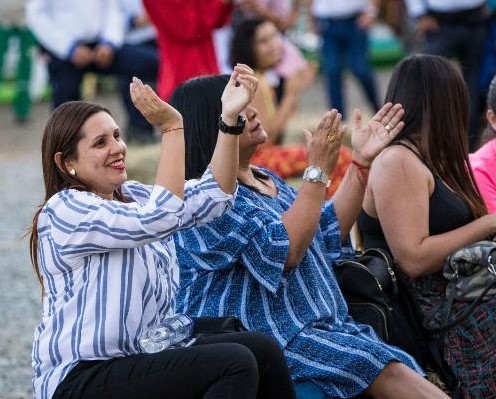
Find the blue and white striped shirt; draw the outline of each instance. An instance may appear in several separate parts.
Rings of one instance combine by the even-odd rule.
[[[33,381],[35,397],[41,399],[51,398],[58,385],[80,360],[106,359],[140,353],[138,337],[142,330],[173,309],[173,302],[178,276],[175,249],[171,234],[180,229],[207,222],[220,215],[233,203],[233,196],[223,193],[208,169],[201,179],[186,182],[184,202],[161,186],[148,186],[132,181],[125,182],[122,187],[123,195],[133,202],[106,201],[93,193],[68,189],[55,194],[44,206],[38,220],[38,258],[44,285],[43,319],[35,330],[32,356],[35,375]]]

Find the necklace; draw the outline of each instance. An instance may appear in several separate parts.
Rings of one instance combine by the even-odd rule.
[[[239,181],[241,182],[247,186],[252,188],[259,192],[262,192],[266,190],[267,183],[264,180],[257,178],[255,174],[254,175],[251,171],[251,170],[238,177]]]

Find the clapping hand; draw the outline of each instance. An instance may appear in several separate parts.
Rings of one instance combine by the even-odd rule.
[[[77,45],[74,49],[73,53],[71,57],[71,61],[75,66],[79,68],[83,68],[91,64],[94,60],[94,55],[93,51],[89,46],[85,45]]]
[[[252,101],[258,85],[258,80],[254,75],[254,71],[246,65],[243,64],[239,64],[235,66],[228,83],[225,88],[221,98],[222,104],[222,116],[225,122],[229,124],[233,124],[235,123],[240,112]]]
[[[353,159],[362,165],[369,166],[382,149],[393,140],[396,135],[403,129],[405,123],[401,121],[404,114],[401,104],[397,104],[387,103],[379,110],[367,124],[363,125],[360,110],[355,110],[352,132]]]
[[[94,63],[99,67],[104,69],[110,67],[113,61],[115,56],[114,49],[109,45],[104,43],[100,43],[95,47],[94,52]]]
[[[174,108],[166,102],[159,98],[152,88],[148,85],[143,84],[141,80],[133,76],[133,80],[130,86],[130,90],[131,98],[136,108],[140,111],[150,124],[158,127],[163,134],[169,131],[182,129],[183,125],[182,121],[183,119],[180,113]]]
[[[345,128],[341,124],[341,116],[336,109],[327,112],[322,118],[315,133],[312,135],[308,130],[304,131],[307,146],[308,156],[308,164],[314,166],[318,166],[329,176],[335,167],[339,157],[339,152]]]

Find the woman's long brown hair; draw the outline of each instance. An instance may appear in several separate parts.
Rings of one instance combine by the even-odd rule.
[[[465,82],[458,68],[450,61],[442,57],[429,55],[413,55],[400,62],[393,72],[384,101],[402,104],[405,113],[403,120],[406,125],[394,141],[405,139],[415,143],[424,160],[429,166],[434,174],[465,200],[475,219],[487,214],[487,209],[478,188],[470,166],[468,150],[469,97]]]
[[[39,215],[43,207],[50,198],[61,190],[72,188],[85,191],[92,191],[78,180],[76,176],[72,176],[65,168],[65,160],[76,160],[78,156],[77,149],[78,144],[84,134],[81,126],[93,115],[100,112],[110,113],[108,109],[99,105],[81,101],[71,101],[61,105],[52,112],[45,127],[41,145],[43,175],[44,179],[45,193],[44,200],[39,206],[34,215],[29,233],[30,237],[30,256],[34,270],[41,285],[43,284],[38,262],[38,240],[37,227]],[[62,170],[58,168],[55,162],[55,155],[58,151],[62,153],[61,160]],[[114,195],[116,199],[124,201],[122,193],[119,188]]]

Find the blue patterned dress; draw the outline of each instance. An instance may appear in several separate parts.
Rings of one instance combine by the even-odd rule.
[[[331,398],[347,398],[356,396],[369,386],[390,361],[401,361],[421,374],[421,369],[409,355],[382,342],[369,326],[355,323],[349,316],[345,301],[340,291],[331,266],[346,250],[342,248],[339,227],[332,202],[328,202],[323,208],[320,224],[311,245],[299,266],[292,271],[283,271],[289,248],[289,239],[280,217],[294,202],[296,192],[274,174],[265,170],[278,186],[278,195],[274,197],[263,195],[243,186],[239,187],[234,207],[223,216],[203,226],[184,230],[174,235],[180,270],[180,286],[176,298],[176,311],[196,316],[236,315],[249,330],[262,331],[274,337],[284,349],[287,362],[294,380],[312,380]]]

